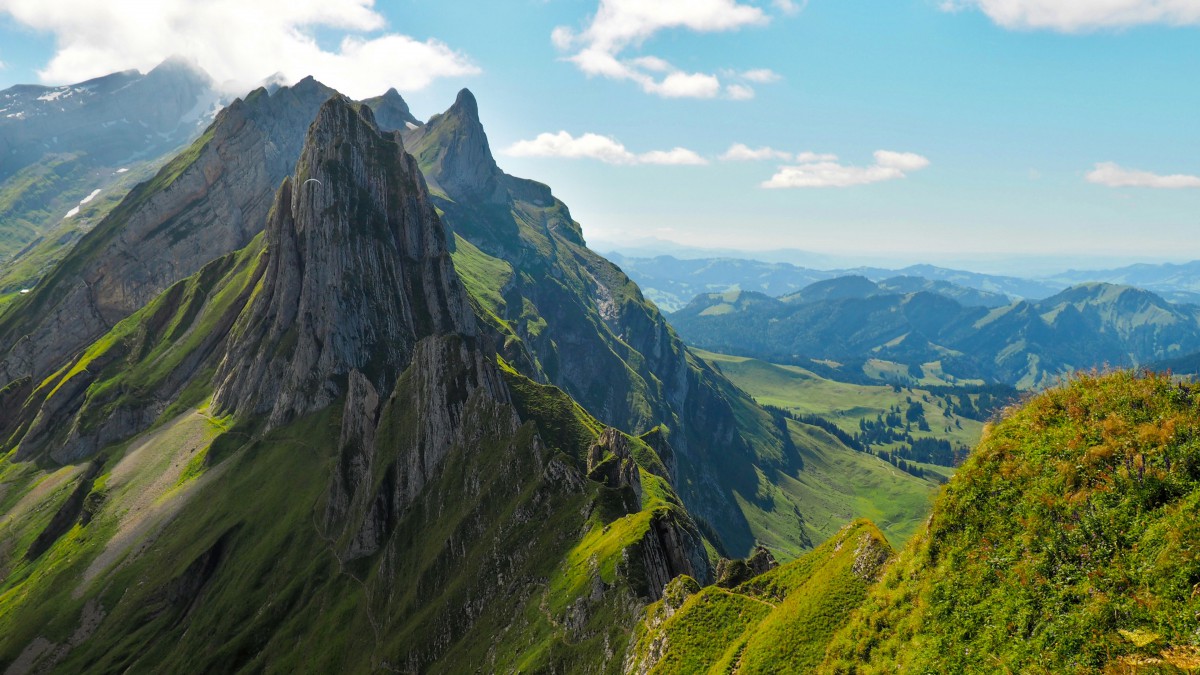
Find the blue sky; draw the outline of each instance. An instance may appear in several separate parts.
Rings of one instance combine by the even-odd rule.
[[[960,0],[812,0],[806,4],[781,0],[511,0],[467,1],[263,0],[251,16],[230,1],[163,0],[159,15],[146,17],[132,0],[103,3],[111,12],[90,14],[90,0],[0,0],[0,88],[20,82],[60,82],[127,67],[147,68],[171,51],[182,51],[234,88],[280,70],[292,78],[309,72],[354,96],[397,85],[420,118],[443,110],[464,85],[476,93],[494,150],[503,169],[551,184],[598,247],[652,237],[700,246],[748,249],[797,248],[839,255],[844,262],[934,262],[1004,272],[1200,257],[1200,0]],[[762,160],[722,160],[736,143],[761,152]]]

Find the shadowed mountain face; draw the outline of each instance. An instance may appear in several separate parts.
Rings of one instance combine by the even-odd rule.
[[[813,358],[860,364],[868,359],[885,359],[916,367],[939,361],[942,370],[962,379],[981,378],[1025,388],[1042,387],[1075,370],[1106,366],[1137,366],[1200,349],[1200,310],[1192,306],[1172,304],[1151,293],[1137,288],[1088,283],[1036,302],[1021,301],[1000,307],[967,307],[945,296],[926,291],[904,294],[871,292],[868,280],[822,282],[783,300],[749,292],[701,296],[671,318],[686,339],[701,347],[778,362],[802,364]]]
[[[601,421],[638,435],[657,429],[675,482],[690,512],[707,523],[729,551],[739,555],[748,552],[757,538],[769,536],[763,523],[773,519],[775,534],[792,551],[810,546],[799,507],[763,497],[778,472],[793,474],[803,465],[787,431],[726,379],[689,352],[659,312],[621,270],[586,247],[579,225],[546,185],[502,173],[491,154],[474,97],[464,89],[450,109],[404,134],[406,145],[418,160],[446,226],[455,236],[455,263],[503,349],[504,357],[527,376],[559,386]]]

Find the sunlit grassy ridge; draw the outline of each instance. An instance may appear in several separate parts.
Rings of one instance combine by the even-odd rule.
[[[1200,603],[1200,393],[1164,377],[1120,372],[1106,376],[1086,375],[1033,399],[995,426],[937,500],[928,529],[912,541],[831,648],[825,668],[833,672],[1086,672],[1147,667],[1165,672],[1200,667],[1200,637],[1196,622]]]
[[[635,636],[629,666],[655,673],[808,673],[822,661],[829,641],[867,594],[870,585],[891,549],[879,530],[868,522],[859,520],[843,528],[822,545],[798,559],[729,589],[711,586],[702,589],[692,580],[682,576],[670,584],[664,599],[646,609],[646,617]]]

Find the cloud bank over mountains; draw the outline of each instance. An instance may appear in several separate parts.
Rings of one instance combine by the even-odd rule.
[[[146,71],[174,54],[188,58],[231,91],[243,91],[276,74],[291,82],[309,74],[351,96],[366,97],[393,87],[406,91],[420,90],[439,78],[472,75],[481,71],[466,55],[435,39],[422,40],[388,30],[386,19],[375,10],[373,0],[256,0],[252,4],[239,0],[107,0],[98,3],[93,0],[0,0],[0,11],[26,27],[53,35],[57,46],[53,57],[38,74],[46,84],[76,82],[132,67]],[[317,39],[318,32],[338,36],[336,47],[323,46]]]

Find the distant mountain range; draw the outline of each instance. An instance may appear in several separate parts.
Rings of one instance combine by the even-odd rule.
[[[87,232],[99,222],[140,181],[146,180],[173,154],[198,136],[222,105],[208,75],[182,59],[169,59],[146,74],[128,70],[76,84],[53,87],[20,84],[0,92],[0,224],[0,301],[36,283]]]
[[[1040,301],[1021,300],[1001,306],[970,306],[932,287],[914,292],[889,292],[864,278],[853,276],[822,282],[778,299],[760,293],[735,291],[700,296],[670,318],[688,343],[716,351],[805,366],[816,360],[834,361],[849,375],[861,378],[863,365],[874,358],[904,364],[917,380],[922,369],[932,367],[959,379],[981,379],[1029,389],[1044,386],[1075,370],[1107,366],[1139,366],[1200,351],[1200,307],[1171,303],[1148,291],[1128,286],[1096,283],[1077,285]]]
[[[1088,282],[1106,282],[1146,288],[1172,302],[1200,304],[1200,261],[1185,264],[1137,265],[1112,270],[1072,271],[1049,277],[1028,278],[980,273],[923,264],[896,269],[865,267],[834,269],[819,269],[791,264],[734,257],[689,258],[666,255],[638,257],[611,252],[606,255],[615,262],[641,286],[646,295],[668,313],[682,309],[697,295],[735,289],[760,292],[777,297],[792,293],[818,281],[853,275],[861,276],[877,282],[898,277],[911,277],[949,284],[1015,299],[1037,300],[1052,296],[1070,286]]]
[[[1200,260],[1179,264],[1138,264],[1106,270],[1077,271],[1073,270],[1045,279],[1054,283],[1076,284],[1090,281],[1137,286],[1154,292],[1173,302],[1200,304]]]

